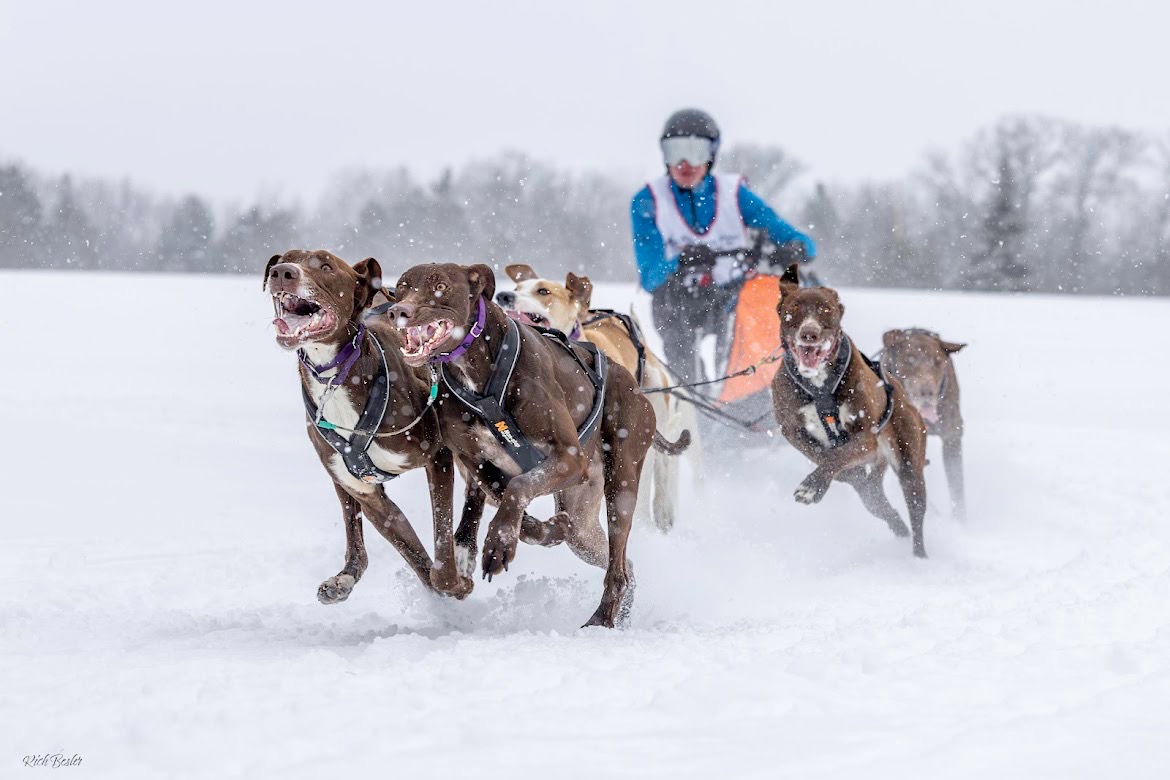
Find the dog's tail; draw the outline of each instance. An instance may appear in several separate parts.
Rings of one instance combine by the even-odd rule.
[[[685,429],[680,433],[678,440],[672,443],[656,430],[654,434],[653,445],[656,450],[662,453],[673,456],[678,455],[685,451],[691,443],[691,435],[689,430]]]

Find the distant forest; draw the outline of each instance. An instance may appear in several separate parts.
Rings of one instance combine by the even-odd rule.
[[[903,179],[846,185],[811,181],[800,161],[779,146],[746,144],[722,152],[717,170],[740,172],[786,219],[818,240],[820,274],[831,284],[911,288],[1170,295],[1170,134],[1158,137],[1034,116],[1008,117],[974,135],[956,151],[932,154]],[[352,261],[375,255],[388,271],[427,261],[526,262],[551,273],[583,272],[598,280],[635,279],[628,212],[630,196],[643,184],[601,174],[575,175],[520,153],[502,153],[422,182],[406,169],[341,171],[314,205],[257,201],[241,207],[214,204],[196,194],[178,198],[161,196],[127,182],[46,176],[16,162],[0,163],[0,269],[23,268],[258,274],[269,256],[294,247],[327,248]]]

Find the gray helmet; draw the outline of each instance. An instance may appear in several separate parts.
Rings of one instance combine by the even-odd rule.
[[[692,136],[706,138],[712,141],[712,164],[720,146],[720,130],[712,117],[701,109],[687,108],[675,112],[667,119],[660,137],[660,141],[670,138]]]

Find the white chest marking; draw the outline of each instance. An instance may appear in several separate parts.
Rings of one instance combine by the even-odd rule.
[[[360,412],[353,404],[348,390],[344,385],[340,386],[326,399],[327,385],[313,381],[310,385],[310,394],[319,411],[324,419],[340,427],[334,432],[349,442],[352,434],[345,429],[354,429],[359,422]],[[368,450],[371,460],[380,470],[393,474],[400,474],[409,469],[409,457],[401,453],[381,447],[378,439],[374,439]],[[329,458],[329,470],[344,485],[360,492],[370,492],[374,486],[357,479],[348,471],[340,455],[335,454]],[[321,404],[324,399],[325,405],[322,410]]]
[[[342,385],[332,392],[331,396],[326,401],[327,385],[310,379],[309,384],[310,394],[319,414],[326,420],[345,429],[355,428],[359,420],[360,411],[356,409],[350,397],[348,389]],[[348,441],[351,436],[344,429],[336,432]],[[325,405],[322,409],[323,400]]]
[[[483,390],[479,382],[475,381],[470,375],[463,364],[463,360],[457,360],[447,365],[454,370],[454,372],[462,385],[478,394],[482,394]]]
[[[801,407],[798,411],[803,421],[804,429],[819,443],[824,447],[829,447],[829,438],[819,417],[816,410],[815,404],[810,403]]]

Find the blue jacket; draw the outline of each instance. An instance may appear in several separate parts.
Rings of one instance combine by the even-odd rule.
[[[678,258],[664,258],[664,242],[655,222],[655,204],[648,185],[633,197],[631,205],[634,250],[642,287],[650,292],[663,284],[678,268]],[[739,209],[747,227],[762,229],[774,243],[782,244],[795,239],[804,243],[809,259],[815,257],[815,244],[811,238],[797,230],[778,216],[765,201],[741,184],[737,193]],[[715,180],[709,173],[694,190],[682,190],[671,180],[670,186],[680,212],[692,229],[701,234],[709,229],[716,216]]]

